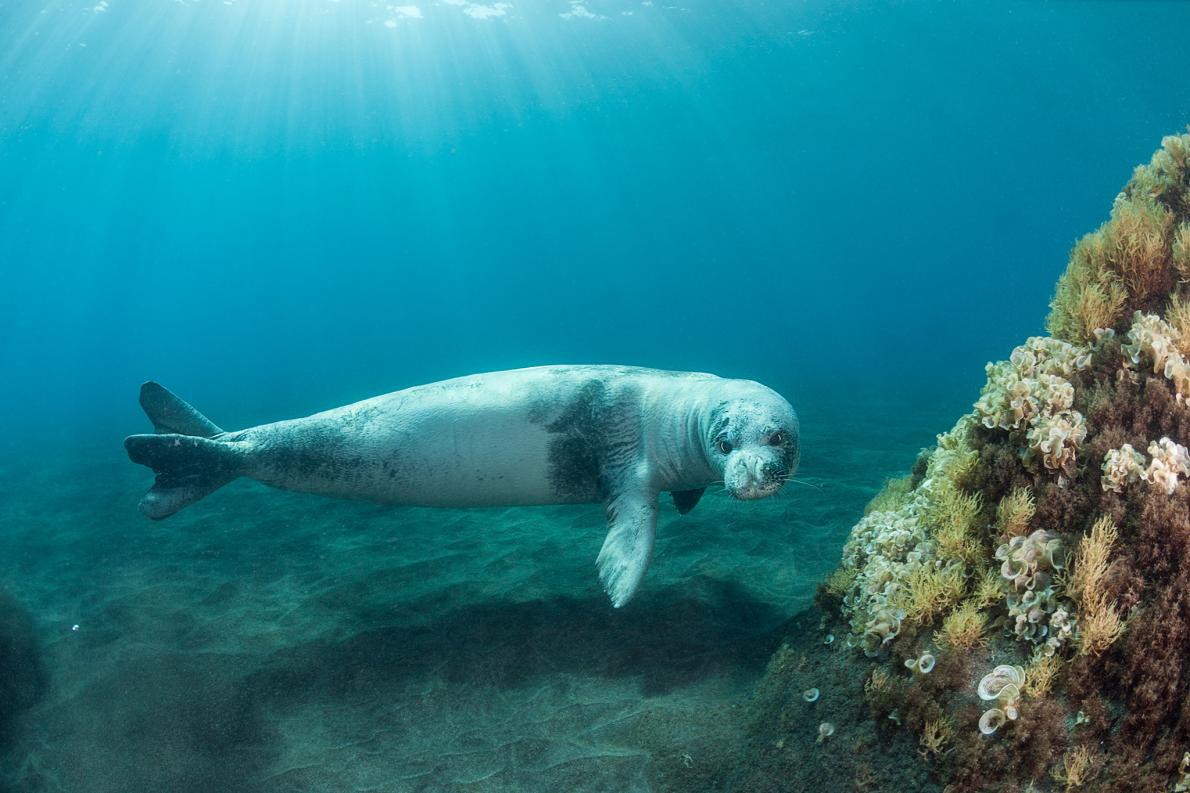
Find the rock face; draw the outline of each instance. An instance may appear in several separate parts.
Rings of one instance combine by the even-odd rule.
[[[778,778],[834,769],[840,790],[942,789],[953,791],[1190,791],[1190,484],[1190,202],[1190,135],[1167,137],[1149,165],[1141,166],[1113,204],[1110,221],[1078,242],[1056,290],[1047,325],[1053,336],[1029,338],[1001,362],[987,364],[987,382],[973,408],[920,457],[907,477],[890,482],[853,529],[839,568],[820,588],[817,617],[805,617],[772,662],[754,706],[751,790],[784,789]],[[833,737],[816,744],[817,710],[832,702]],[[799,693],[812,684],[822,690],[818,703],[807,704]]]

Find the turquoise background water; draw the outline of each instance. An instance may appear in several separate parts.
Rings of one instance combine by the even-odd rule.
[[[1040,327],[1047,299],[1074,238],[1097,225],[1132,168],[1190,116],[1190,82],[1181,78],[1190,8],[1181,3],[614,3],[400,4],[313,0],[34,2],[0,1],[0,259],[0,362],[6,435],[63,426],[98,437],[137,420],[132,389],[151,375],[211,412],[265,418],[469,371],[562,361],[624,362],[752,376],[795,393],[880,390],[886,398],[968,394],[985,360]]]
[[[10,630],[30,640],[1,664],[36,693],[36,704],[0,729],[13,790],[145,790],[682,789],[682,780],[656,771],[667,757],[727,758],[722,724],[751,690],[787,616],[806,605],[867,498],[975,400],[985,364],[1042,328],[1047,302],[1075,238],[1099,225],[1134,166],[1190,121],[1185,55],[1190,4],[1165,3],[542,2],[299,0],[0,0],[0,585],[13,601]],[[159,379],[229,429],[306,413],[401,387],[477,371],[559,362],[628,363],[756,378],[789,395],[803,416],[805,482],[767,503],[739,506],[713,494],[689,517],[663,519],[656,562],[634,610],[610,612],[591,570],[603,530],[597,508],[432,512],[319,501],[238,483],[162,525],[135,513],[148,476],[123,459],[120,438],[147,427],[134,398],[142,379]]]

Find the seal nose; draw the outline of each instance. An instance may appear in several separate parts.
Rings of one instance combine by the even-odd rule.
[[[753,486],[762,482],[764,478],[763,463],[759,457],[753,457],[745,462],[746,478],[748,486]]]
[[[776,492],[783,485],[786,478],[785,466],[781,460],[776,459],[765,449],[758,450],[741,450],[733,455],[724,474],[728,489],[735,498],[748,499],[763,498]]]
[[[748,454],[739,457],[735,467],[734,485],[736,490],[740,492],[748,492],[759,486],[764,480],[764,462],[759,456]]]

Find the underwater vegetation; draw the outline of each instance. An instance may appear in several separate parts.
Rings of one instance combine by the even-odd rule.
[[[835,681],[862,680],[862,704],[848,725],[836,716],[836,744],[850,729],[862,742],[900,747],[881,766],[853,770],[852,790],[902,786],[925,763],[932,783],[951,791],[1190,791],[1190,451],[1190,135],[1170,136],[1116,198],[1107,224],[1079,241],[1056,288],[1047,325],[1052,336],[1028,338],[1002,361],[986,365],[987,381],[970,411],[920,456],[909,475],[888,483],[850,533],[839,569],[819,587],[820,636],[831,636],[818,675]],[[792,638],[771,665],[756,706],[764,717],[805,706],[785,694],[780,677],[793,675],[802,688],[812,674],[789,673]],[[829,685],[821,684],[823,702],[832,697]]]

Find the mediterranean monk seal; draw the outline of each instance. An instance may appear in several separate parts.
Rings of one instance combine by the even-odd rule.
[[[721,482],[735,499],[758,499],[775,493],[796,470],[800,458],[798,417],[789,403],[774,391],[753,381],[621,366],[546,366],[468,376],[405,389],[306,417],[226,432],[163,387],[150,381],[141,387],[140,402],[158,434],[129,436],[124,443],[131,461],[153,468],[157,480],[139,504],[145,516],[163,519],[243,475],[277,488],[392,504],[457,507],[578,503],[603,503],[609,528],[597,561],[600,578],[615,607],[625,605],[637,591],[651,558],[661,490],[670,492],[679,514],[691,511],[708,485]]]

